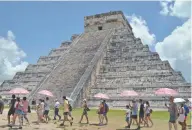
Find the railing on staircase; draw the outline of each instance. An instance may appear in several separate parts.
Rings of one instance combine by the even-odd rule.
[[[76,104],[74,104],[78,97],[80,93],[84,86],[84,85],[89,78],[93,69],[94,69],[94,67],[98,61],[100,57],[104,51],[105,47],[106,47],[108,42],[109,42],[111,34],[112,36],[114,32],[114,29],[111,29],[107,35],[105,37],[99,48],[91,62],[89,64],[83,75],[81,77],[79,81],[75,87],[73,91],[70,96],[70,98],[74,101],[71,101],[71,105],[73,106]]]
[[[35,89],[36,90],[33,90],[30,94],[28,98],[31,103],[32,98],[37,92],[37,91],[41,89],[42,86],[47,80],[54,71],[60,64],[63,60],[67,52],[68,53],[69,53],[72,47],[75,46],[82,37],[84,34],[79,35],[77,38],[76,38],[74,42],[73,41],[69,49],[64,52],[62,56],[61,54],[61,56],[58,60],[56,64],[49,74],[44,77],[39,83]]]

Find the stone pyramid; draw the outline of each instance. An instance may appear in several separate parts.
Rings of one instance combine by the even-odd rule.
[[[178,97],[189,98],[191,93],[191,84],[187,83],[180,72],[177,72],[172,69],[168,61],[162,61],[156,52],[151,52],[148,46],[143,44],[139,38],[135,38],[130,25],[121,11],[115,11],[106,13],[98,14],[91,16],[86,16],[84,19],[84,33],[72,36],[70,41],[63,42],[59,48],[51,50],[48,56],[41,56],[35,65],[29,65],[24,72],[17,72],[13,79],[4,81],[1,85],[1,92],[2,94],[14,87],[23,87],[32,92],[28,95],[30,99],[34,98],[38,91],[44,89],[51,90],[57,99],[62,99],[63,95],[70,97],[74,100],[73,105],[78,106],[80,105],[83,98],[87,98],[90,106],[97,106],[100,100],[93,98],[94,94],[101,92],[109,95],[110,99],[108,102],[111,107],[122,107],[132,98],[122,98],[118,95],[124,90],[135,90],[140,94],[140,98],[151,101],[154,107],[161,107],[164,102],[163,98],[153,94],[156,89],[165,87],[174,89],[179,92]]]

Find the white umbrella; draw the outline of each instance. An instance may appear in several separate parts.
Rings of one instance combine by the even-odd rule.
[[[192,102],[192,98],[188,98],[189,101]]]
[[[174,103],[179,103],[186,102],[184,99],[180,98],[175,98],[174,101]]]

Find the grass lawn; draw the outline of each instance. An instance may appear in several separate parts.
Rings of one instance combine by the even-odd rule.
[[[42,130],[124,130],[125,124],[126,126],[125,117],[125,111],[121,110],[110,110],[108,114],[109,122],[109,124],[108,125],[100,126],[96,125],[98,124],[98,116],[95,109],[91,109],[88,113],[90,124],[85,124],[86,121],[84,119],[81,124],[78,123],[82,112],[82,109],[74,109],[72,113],[74,120],[73,126],[71,127],[67,121],[65,125],[65,127],[60,127],[59,125],[61,122],[51,120],[48,124],[42,123],[41,125],[37,125],[33,123],[29,126],[24,126],[24,128],[22,129],[33,130],[37,129]],[[169,113],[166,111],[154,111],[151,116],[154,123],[154,126],[152,127],[146,128],[148,127],[142,127],[141,130],[168,130],[168,123]],[[1,116],[0,114],[0,129],[4,130],[8,130],[8,127],[4,126],[7,124],[6,115],[7,113],[5,112],[2,114],[6,116]],[[28,116],[31,122],[33,122],[37,120],[36,114],[34,113],[30,113]],[[187,122],[189,126],[190,125],[191,119],[191,114],[189,114]],[[53,109],[50,113],[50,116],[53,120]],[[134,129],[138,126],[132,124],[131,128]],[[61,116],[62,111],[61,109],[60,114]],[[179,125],[178,124],[179,129],[181,129]]]

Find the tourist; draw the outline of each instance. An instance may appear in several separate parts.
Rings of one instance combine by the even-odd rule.
[[[143,99],[139,99],[140,106],[139,115],[139,123],[142,124],[140,123],[144,122],[144,104],[142,100]]]
[[[27,117],[27,116],[29,104],[27,100],[26,99],[28,98],[24,97],[23,98],[22,102],[23,106],[23,110],[22,123],[23,126],[23,119],[24,117],[27,122],[29,125],[29,121]]]
[[[59,110],[60,104],[58,100],[56,98],[54,108],[54,120],[56,120],[56,116],[60,117],[59,118],[59,120],[61,120],[61,116],[59,114]]]
[[[185,130],[187,126],[186,119],[187,121],[187,116],[189,112],[189,108],[185,103],[184,105],[185,115],[184,124]]]
[[[99,124],[99,125],[103,125],[103,123],[104,115],[103,117],[104,111],[104,103],[102,101],[99,106],[98,112]]]
[[[182,130],[185,130],[185,126],[184,122],[185,118],[185,112],[184,105],[182,103],[179,109],[179,113],[178,122],[181,126],[182,128]]]
[[[49,114],[50,107],[49,106],[50,102],[49,104],[49,97],[46,97],[46,100],[44,106],[45,111],[44,109],[44,114],[47,124],[49,120],[51,120],[48,114]]]
[[[70,103],[69,104],[69,115],[73,121],[72,112],[72,107]]]
[[[151,108],[150,110],[150,105],[148,101],[146,101],[145,115],[145,120],[148,128],[149,126],[148,121],[150,121],[153,127],[153,121],[151,119],[150,115],[152,112]]]
[[[125,120],[127,123],[127,124],[126,128],[130,128],[130,122],[129,124],[131,111],[129,108],[129,105],[126,105],[126,111],[125,116],[126,114]]]
[[[15,112],[15,101],[16,103],[15,95],[13,93],[11,101],[9,105],[10,109],[9,107],[8,115],[7,119],[8,117],[8,125],[10,125],[10,116],[12,115],[13,116]]]
[[[15,113],[14,113],[12,125],[15,125],[16,118],[18,117],[19,119],[19,129],[22,129],[22,122],[23,110],[23,106],[22,102],[21,102],[19,97],[18,96],[14,106],[15,108]]]
[[[60,126],[64,126],[65,121],[69,121],[71,126],[72,126],[73,123],[71,119],[68,118],[69,112],[69,104],[67,98],[66,100],[66,96],[63,96],[64,104],[64,114],[63,112],[64,116],[64,119],[62,124],[60,124]]]
[[[109,106],[107,104],[105,100],[103,100],[104,110],[103,116],[106,121],[106,126],[108,123],[108,121],[107,114],[109,110]]]
[[[89,111],[89,109],[87,105],[86,99],[83,100],[83,106],[82,104],[83,110],[83,114],[82,112],[81,118],[79,122],[80,124],[82,120],[85,115],[87,122],[88,125],[89,123],[88,115],[87,111]]]
[[[132,111],[132,113],[130,123],[130,127],[133,120],[136,122],[136,123],[138,127],[137,129],[140,129],[140,124],[138,123],[137,116],[138,110],[138,106],[135,100],[132,100],[132,106],[130,106]]]
[[[178,114],[177,116],[178,112],[177,107],[175,103],[172,101],[174,101],[174,97],[171,96],[169,99],[170,100],[170,104],[168,107],[166,103],[165,105],[168,109],[169,114],[170,112],[169,126],[169,130],[173,129],[172,128],[172,123],[173,125],[175,130],[177,130],[177,125],[176,121]]]
[[[4,109],[4,102],[1,96],[0,97],[0,114],[2,114]]]
[[[39,103],[38,103],[37,107],[36,111],[37,109],[37,120],[38,118],[37,123],[38,125],[41,121],[45,122],[43,118],[44,108],[44,104],[42,99],[39,99]]]

